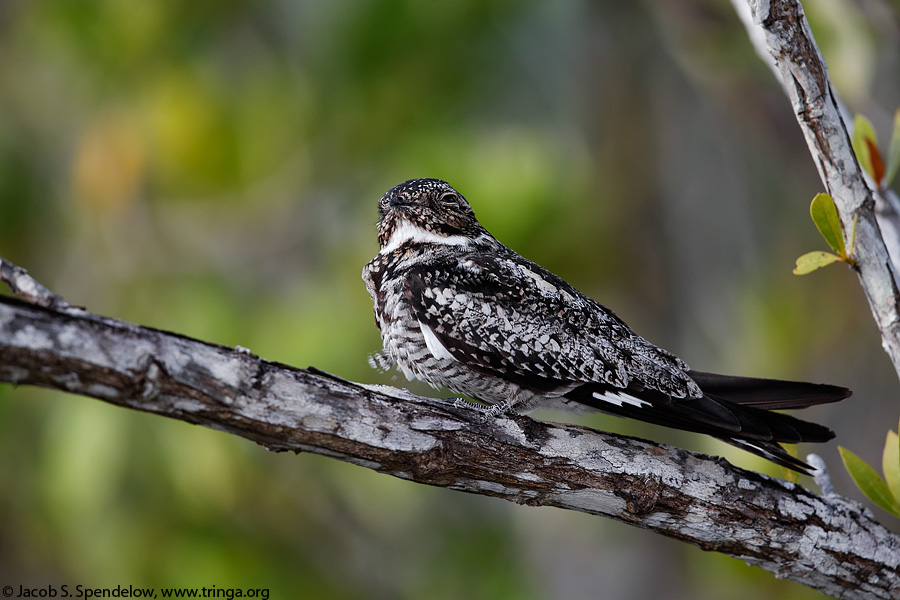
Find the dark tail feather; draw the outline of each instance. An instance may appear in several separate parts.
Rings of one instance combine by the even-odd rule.
[[[688,373],[705,393],[742,405],[753,406],[762,409],[795,409],[842,400],[853,394],[849,389],[832,385],[759,378],[723,375],[692,370]]]
[[[834,433],[824,426],[770,410],[785,408],[799,408],[841,400],[852,394],[849,390],[836,386],[755,378],[736,377],[691,371],[691,375],[705,393],[704,398],[672,398],[634,383],[625,391],[626,396],[643,402],[621,401],[616,390],[606,385],[595,383],[586,384],[566,394],[570,399],[603,412],[688,431],[710,435],[793,470],[809,474],[810,466],[787,453],[778,443],[823,442],[833,439]]]

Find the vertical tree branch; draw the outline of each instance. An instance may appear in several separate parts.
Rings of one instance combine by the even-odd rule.
[[[853,219],[857,219],[856,239],[852,254],[856,261],[856,270],[882,337],[882,344],[900,378],[900,296],[897,269],[890,256],[900,256],[900,250],[888,251],[879,221],[888,230],[888,239],[900,241],[897,213],[888,197],[876,203],[877,196],[869,187],[852,149],[851,138],[841,113],[840,103],[829,79],[826,65],[812,35],[799,0],[732,0],[757,48],[763,45],[771,59],[769,63],[779,75],[826,190],[833,198],[838,209],[847,244]]]

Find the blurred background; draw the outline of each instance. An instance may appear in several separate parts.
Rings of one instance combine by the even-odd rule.
[[[837,457],[838,442],[878,465],[886,431],[899,421],[898,385],[855,275],[839,265],[800,278],[791,273],[797,255],[826,247],[808,216],[809,201],[822,187],[783,90],[754,52],[730,4],[719,0],[543,1],[298,0],[157,2],[3,0],[0,4],[0,255],[22,266],[70,302],[102,314],[223,344],[245,346],[262,357],[370,383],[395,383],[420,393],[440,394],[369,369],[366,356],[381,346],[359,270],[376,252],[376,201],[391,186],[416,176],[445,178],[469,199],[482,223],[501,240],[609,306],[642,334],[703,370],[829,382],[854,388],[852,399],[805,413],[837,430],[838,441],[814,449],[825,457],[840,493],[862,500]],[[601,518],[420,486],[318,456],[274,454],[236,437],[59,393],[0,385],[0,584],[264,587],[276,598],[639,598],[690,599],[817,598],[819,594],[734,560]],[[885,141],[900,100],[900,4],[895,0],[809,0],[804,4],[836,85],[851,111],[867,114]],[[781,469],[711,440],[605,417],[541,414],[721,455],[741,466],[783,476]],[[877,517],[896,530],[899,522],[875,508]]]

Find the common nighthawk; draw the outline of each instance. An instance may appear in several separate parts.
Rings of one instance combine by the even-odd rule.
[[[840,400],[852,394],[848,389],[829,385],[721,375],[693,370],[677,357],[635,334],[620,318],[555,275],[499,242],[478,222],[468,202],[446,182],[435,179],[414,179],[392,188],[379,201],[378,239],[381,250],[361,273],[374,304],[375,321],[381,332],[384,350],[373,356],[373,365],[385,369],[396,365],[406,377],[467,395],[491,405],[487,414],[526,412],[539,406],[583,411],[594,410],[689,431],[708,434],[794,470],[808,472],[810,466],[787,453],[778,443],[823,442],[835,437],[830,429],[770,409],[793,409]]]

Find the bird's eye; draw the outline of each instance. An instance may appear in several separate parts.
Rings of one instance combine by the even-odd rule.
[[[458,206],[458,196],[454,193],[448,192],[441,195],[440,201],[443,205],[448,206]]]

